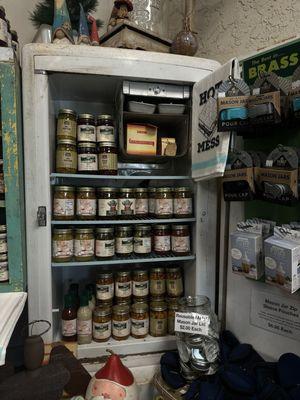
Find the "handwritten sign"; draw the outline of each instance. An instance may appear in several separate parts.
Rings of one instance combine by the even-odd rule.
[[[175,332],[181,332],[195,334],[199,334],[207,336],[208,334],[208,330],[210,322],[210,318],[208,315],[204,315],[196,313],[189,313],[175,312]]]

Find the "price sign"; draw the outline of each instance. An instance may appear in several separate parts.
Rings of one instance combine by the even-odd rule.
[[[175,332],[181,332],[194,334],[198,334],[208,336],[208,330],[210,322],[210,318],[208,315],[204,315],[196,313],[189,313],[175,312]]]

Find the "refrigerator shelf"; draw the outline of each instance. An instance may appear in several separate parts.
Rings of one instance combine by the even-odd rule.
[[[137,218],[126,220],[71,220],[67,221],[59,220],[52,220],[51,223],[53,225],[107,225],[115,225],[150,224],[175,224],[195,222],[196,218],[195,217],[187,218],[181,218],[179,219],[175,218],[165,219],[145,218],[139,217],[141,218],[135,217]]]
[[[118,257],[116,256],[111,259],[107,260],[98,260],[86,262],[78,262],[74,261],[70,262],[63,262],[59,263],[53,262],[51,264],[53,268],[67,267],[99,267],[111,265],[124,264],[144,263],[159,262],[174,262],[194,260],[196,255],[182,256],[176,256],[172,255],[164,256],[160,256],[154,253],[151,253],[151,256],[147,257],[132,255],[128,257]]]
[[[117,181],[128,180],[191,180],[191,176],[185,176],[181,175],[177,176],[171,176],[157,175],[159,176],[151,175],[128,175],[130,176],[124,175],[99,175],[77,174],[70,174],[54,173],[50,173],[50,181],[52,185],[57,184],[57,178],[65,181],[70,180],[79,180],[77,181],[86,180],[98,180],[96,181],[107,180]]]

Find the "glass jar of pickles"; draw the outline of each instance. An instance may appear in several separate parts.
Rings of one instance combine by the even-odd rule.
[[[55,262],[67,262],[71,261],[74,255],[74,243],[73,230],[69,228],[56,228],[53,230],[52,243],[52,260]]]
[[[136,196],[135,205],[135,214],[138,216],[144,217],[148,216],[148,189],[144,188],[136,188],[135,191],[135,198]]]
[[[147,225],[137,225],[135,229],[134,240],[134,253],[139,255],[141,254],[146,255],[151,253],[151,247],[152,243],[151,236],[151,226]]]
[[[117,226],[116,231],[116,254],[120,255],[121,256],[130,256],[133,252],[133,234],[132,227],[130,226]]]
[[[135,204],[136,200],[135,195],[135,190],[131,188],[121,188],[119,192],[118,205],[118,214],[121,218],[126,219],[131,218],[134,216],[135,212]]]
[[[112,326],[112,335],[115,340],[126,340],[130,335],[130,307],[125,305],[116,305],[113,307]]]
[[[96,141],[96,135],[95,120],[93,115],[89,114],[79,114],[77,124],[77,141],[80,142],[88,142],[95,143]]]
[[[148,191],[148,208],[149,216],[153,217],[155,216],[155,212],[156,196],[156,188],[149,188]]]
[[[189,226],[187,225],[172,225],[172,232],[171,243],[172,253],[177,256],[185,256],[190,254],[191,247],[190,242],[190,235]]]
[[[57,141],[56,158],[56,172],[61,173],[68,173],[73,174],[77,172],[77,153],[76,142],[72,140],[68,139],[61,139]]]
[[[150,335],[156,337],[166,336],[167,335],[168,327],[168,321],[167,304],[164,302],[151,302],[150,305]]]
[[[115,188],[107,187],[97,188],[98,206],[98,215],[99,219],[113,219],[117,217],[118,209],[118,202],[117,189]]]
[[[120,271],[116,273],[115,286],[115,296],[118,298],[127,299],[131,299],[132,289],[131,273],[128,271]]]
[[[148,305],[144,303],[136,303],[131,306],[131,335],[135,338],[139,339],[144,338],[148,335],[149,329],[149,318]]]
[[[149,279],[147,270],[137,270],[133,272],[132,287],[132,292],[134,297],[144,298],[148,296],[149,294]]]
[[[183,282],[181,268],[179,267],[170,267],[166,269],[166,283],[167,293],[169,297],[181,297],[183,294]]]
[[[99,145],[99,153],[98,160],[99,170],[100,174],[105,175],[117,175],[118,171],[118,163],[117,148],[115,142],[101,142]]]
[[[154,249],[155,253],[156,253],[163,256],[169,254],[171,249],[171,234],[170,225],[161,224],[159,225],[154,226]]]
[[[101,307],[96,307],[93,313],[93,340],[97,342],[103,342],[108,341],[111,336],[112,314],[111,308],[107,306],[103,306]]]
[[[76,112],[72,110],[68,109],[60,109],[59,112],[57,122],[57,129],[56,133],[57,141],[67,139],[76,142],[77,117]]]
[[[168,187],[164,187],[162,188],[158,188],[156,189],[155,202],[155,216],[158,218],[172,218],[173,216],[173,202],[172,189]]]
[[[95,143],[85,142],[80,142],[82,143],[78,143],[78,171],[79,173],[88,174],[97,174],[98,172],[98,159],[96,145]]]
[[[75,188],[71,186],[54,186],[53,207],[53,218],[56,220],[70,220],[74,219],[75,215]]]
[[[185,218],[190,217],[193,215],[192,204],[192,192],[190,188],[186,187],[178,187],[180,188],[175,188],[174,195],[174,217],[177,218]]]
[[[98,275],[98,276],[96,284],[96,299],[102,302],[109,302],[113,300],[114,296],[114,284],[113,273],[109,272],[103,272]]]
[[[96,233],[96,257],[101,259],[102,258],[110,258],[114,256],[115,254],[115,247],[114,228],[112,227],[100,227],[102,228],[97,228]]]
[[[166,292],[166,280],[165,269],[161,267],[155,267],[150,270],[150,294],[153,296],[163,296]]]
[[[75,230],[74,249],[75,260],[81,262],[89,261],[93,260],[95,252],[95,241],[94,232],[92,228],[78,228]]]
[[[173,335],[175,334],[175,313],[179,310],[179,306],[177,302],[176,300],[176,302],[172,302],[168,303],[168,334]]]
[[[96,127],[97,135],[97,141],[98,143],[107,142],[113,142],[115,141],[114,122],[112,116],[107,114],[102,114],[104,115],[99,115],[97,118],[97,129]]]
[[[76,215],[79,220],[92,220],[96,219],[96,212],[97,202],[95,190],[93,187],[78,187],[77,189],[76,210]]]

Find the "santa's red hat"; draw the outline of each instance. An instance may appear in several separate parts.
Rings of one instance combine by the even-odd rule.
[[[97,26],[96,19],[90,15],[89,14],[88,19],[91,23],[92,24],[90,36],[90,40],[92,45],[99,45],[99,39],[98,30]]]
[[[95,375],[95,379],[105,379],[119,384],[123,386],[131,386],[134,382],[134,378],[132,373],[127,367],[123,365],[118,355],[112,353],[104,367],[98,371]]]

